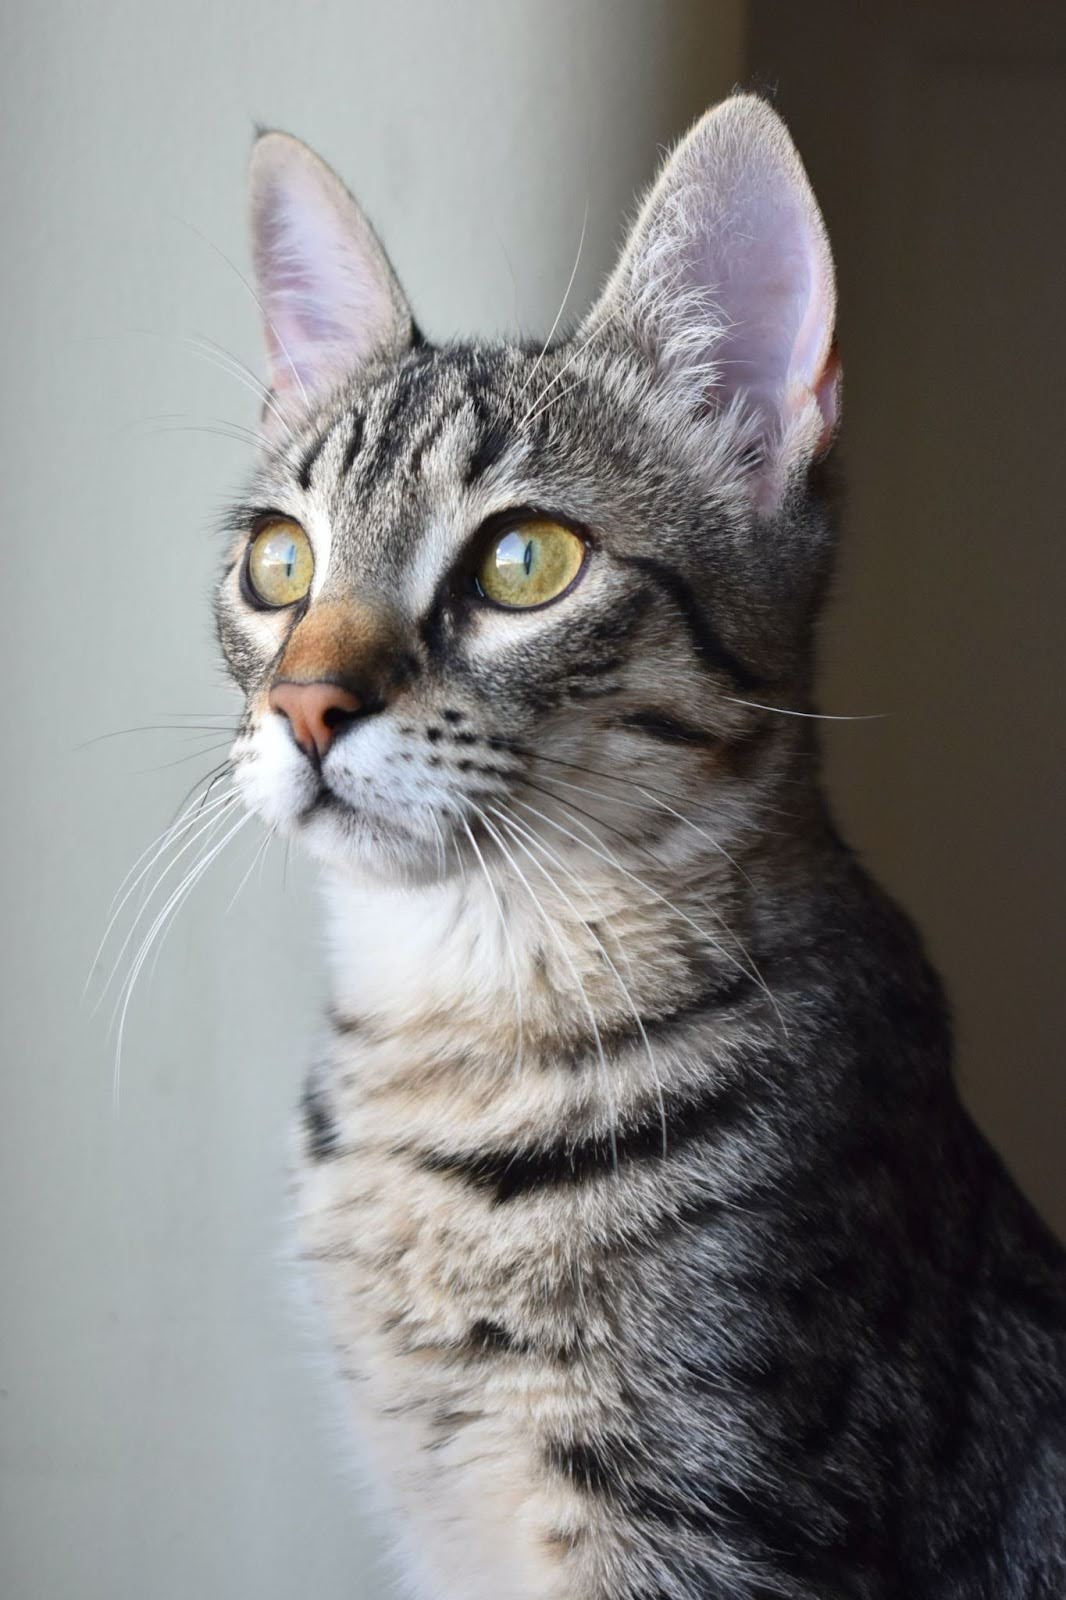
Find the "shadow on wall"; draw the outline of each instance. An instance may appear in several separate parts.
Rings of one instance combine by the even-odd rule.
[[[922,926],[955,1005],[962,1089],[976,1115],[1049,1220],[1066,1234],[1066,1073],[1062,1071],[1065,746],[1061,738],[1062,634],[1066,579],[1061,477],[1062,381],[1066,352],[1060,287],[1066,213],[1060,154],[1066,146],[1066,14],[1060,8],[1003,9],[969,1],[875,9],[822,0],[798,8],[757,1],[750,10],[749,82],[780,85],[777,103],[792,125],[826,214],[839,267],[846,416],[841,451],[847,494],[841,574],[825,641],[822,709],[838,713],[888,712],[886,721],[829,725],[830,784],[847,835]]]

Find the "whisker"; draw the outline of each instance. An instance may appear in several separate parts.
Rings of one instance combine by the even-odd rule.
[[[191,723],[181,724],[152,724],[138,725],[105,733],[86,740],[73,747],[75,752],[79,752],[96,744],[135,734],[148,732],[215,733],[231,731],[235,736],[237,729],[227,730],[214,725]]]
[[[645,796],[649,803],[672,814],[676,819],[695,831],[723,856],[750,885],[751,880],[748,874],[713,836],[674,808],[631,780],[614,780],[626,783]],[[646,813],[648,806],[581,785],[543,774],[545,782],[599,799],[611,805],[619,805]]]
[[[254,852],[249,866],[239,882],[225,909],[224,915],[228,916],[232,911],[240,895],[254,871],[257,864],[261,867],[267,849],[277,830],[276,824],[266,831],[262,840]]]
[[[212,791],[219,782],[231,772],[231,761],[228,754],[220,763],[194,782],[186,792],[179,803],[177,810],[181,810],[189,800],[193,799],[193,805],[201,812],[211,796]],[[194,800],[195,792],[202,785],[207,785],[198,802]]]
[[[616,1111],[613,1107],[611,1079],[602,1040],[595,1013],[580,975],[554,923],[540,902],[528,880],[496,828],[479,810],[478,818],[497,845],[526,891],[534,908],[547,928],[572,976],[590,1023],[609,1104],[610,1118],[610,1135],[614,1170],[618,1169],[616,1130]]]
[[[531,384],[544,359],[566,307],[577,273],[586,237],[589,209],[587,200],[576,253],[569,279],[558,311],[536,360],[514,399],[519,400]],[[533,405],[539,404],[540,395]]]
[[[213,813],[205,823],[199,813],[195,814],[191,825],[196,829],[166,864],[144,903],[136,915],[116,956],[114,964],[93,1008],[94,1015],[114,983],[124,955],[130,944],[153,895],[168,875],[199,839],[211,829],[239,803],[239,797],[230,791],[212,802],[208,810]],[[110,918],[94,962],[95,966],[117,918],[133,893],[174,840],[168,835],[164,842],[125,892],[118,906]]]
[[[188,229],[213,251],[233,272],[258,309],[266,326],[275,340],[296,381],[305,407],[309,408],[310,402],[299,372],[286,346],[254,287],[231,259],[205,234],[184,218],[172,213],[175,220]],[[291,427],[285,422],[287,431],[292,432]]]
[[[537,409],[527,414],[523,421],[523,425],[530,425],[543,415],[569,393],[587,381],[587,375],[583,374],[576,379],[549,399],[542,402]]]
[[[260,403],[274,415],[289,436],[293,432],[291,424],[280,409],[271,391],[257,380],[248,376],[236,359],[221,355],[205,340],[198,336],[174,335],[175,339],[200,355],[205,362],[231,377],[256,396]]]
[[[629,788],[633,787],[635,779],[621,777],[605,770],[576,763],[554,756],[548,756],[540,752],[523,751],[528,757],[536,762],[560,767],[602,779]],[[676,802],[691,805],[695,810],[704,812],[713,817],[717,815],[713,808],[682,795],[662,788],[641,779],[641,783],[651,792]]]
[[[667,1123],[663,1090],[657,1064],[643,1020],[628,988],[598,935],[558,884],[515,835],[516,829],[542,850],[587,895],[587,890],[575,873],[531,830],[526,828],[512,817],[508,818],[497,807],[489,806],[490,810],[501,819],[517,845],[554,888],[589,934],[614,978],[637,1026],[657,1090],[662,1132],[662,1155],[667,1155]],[[597,915],[606,926],[611,926],[609,917],[601,909]],[[624,948],[614,933],[615,943],[624,956]]]
[[[468,821],[463,817],[462,824],[471,846],[477,858],[494,904],[508,952],[511,967],[516,1011],[517,1051],[515,1066],[516,1073],[521,1070],[524,1057],[524,1024],[521,997],[521,985],[517,957],[500,898],[482,853]],[[480,814],[479,808],[474,809]]]
[[[723,694],[721,698],[731,703],[758,710],[810,720],[859,722],[886,719],[891,713],[851,714],[828,714],[816,712],[809,712],[758,703]]]
[[[157,859],[159,854],[184,831],[194,824],[194,805],[190,805],[188,811],[182,815],[180,821],[176,818],[144,849],[124,876],[113,896],[108,908],[109,913],[115,909],[116,902],[132,876],[145,858],[158,846],[159,850],[153,860]],[[99,958],[103,945],[102,941],[93,963],[93,967]],[[178,809],[181,813],[185,802]]]
[[[232,740],[228,739],[201,747],[175,760],[148,767],[132,769],[132,775],[139,775],[167,770],[212,753],[220,749],[228,748]]]
[[[232,839],[251,819],[251,813],[245,812],[221,840],[214,844],[191,868],[156,917],[144,939],[116,1005],[116,1011],[121,1001],[121,1009],[118,1013],[115,1063],[113,1077],[113,1103],[117,1110],[119,1104],[122,1051],[129,1008],[139,975],[157,938],[161,945],[174,921],[180,907],[213,862]]]
[[[143,432],[133,437],[161,437],[188,432],[220,438],[246,445],[250,444],[258,448],[263,444],[263,439],[236,425],[221,426],[216,423],[212,425],[187,423],[176,423],[163,426],[148,427],[139,422],[137,426],[143,428]]]
[[[607,319],[597,324],[592,331],[572,353],[556,374],[544,385],[530,410],[535,409],[555,384],[561,379],[574,363],[608,324]],[[529,411],[518,426],[523,426],[529,419]]]
[[[524,777],[523,782],[527,788],[531,788],[555,803],[564,806],[567,811],[576,818],[585,817],[588,823],[595,823],[614,833],[630,848],[635,848],[658,868],[665,869],[666,865],[660,856],[648,846],[632,839],[620,829],[571,802],[551,793],[551,791],[531,781],[528,777]],[[751,974],[765,990],[776,1011],[777,1007],[772,995],[763,981],[755,962],[744,944],[717,908],[708,902],[704,896],[700,902],[709,914],[721,927],[725,935],[732,941],[751,967]],[[721,846],[717,847],[743,878],[750,884],[750,877]],[[578,821],[577,825],[600,845],[604,844],[603,839],[585,823]],[[559,785],[562,781],[549,776],[544,779],[548,783]],[[612,861],[622,872],[626,871],[613,856]],[[716,948],[728,957],[728,953],[712,940]],[[613,796],[603,795],[603,799],[613,802]],[[712,937],[704,931],[707,939]],[[667,900],[668,905],[673,904]]]
[[[776,1013],[784,1034],[788,1036],[787,1026],[776,1000],[754,961],[735,934],[726,927],[725,931],[745,957],[746,965],[722,946],[718,940],[679,907],[651,885],[600,849],[586,843],[562,825],[522,800],[515,802],[594,854],[628,878],[669,909],[703,938],[725,959],[759,984]],[[558,802],[569,807],[569,802]]]

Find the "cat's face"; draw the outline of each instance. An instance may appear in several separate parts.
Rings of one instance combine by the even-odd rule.
[[[833,423],[832,282],[814,202],[780,123],[759,101],[739,100],[704,119],[665,170],[603,300],[573,339],[545,352],[507,347],[430,348],[418,335],[380,247],[335,177],[294,140],[266,135],[253,166],[257,259],[273,366],[266,445],[252,484],[232,518],[233,548],[216,598],[221,640],[247,705],[233,763],[247,802],[269,825],[300,836],[327,862],[377,874],[424,878],[457,871],[490,840],[519,868],[532,822],[566,855],[568,837],[639,840],[677,805],[699,796],[720,842],[750,817],[752,796],[774,765],[779,726],[758,707],[804,692],[811,616],[824,567],[825,535],[801,486]],[[748,185],[767,234],[739,265],[732,233],[716,265],[712,314],[705,247],[709,200],[736,208]],[[719,304],[726,284],[751,315],[743,322]],[[735,146],[729,169],[723,177],[722,137]],[[777,220],[763,216],[773,184]]]

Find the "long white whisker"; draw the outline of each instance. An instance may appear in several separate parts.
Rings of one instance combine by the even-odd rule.
[[[446,867],[446,844],[444,834],[437,816],[435,812],[431,810],[429,814],[435,831],[438,868],[441,878],[445,877]]]
[[[214,813],[205,821],[198,815],[195,820],[197,827],[167,863],[137,913],[116,955],[111,971],[102,988],[93,1008],[93,1015],[99,1009],[116,979],[123,959],[156,891],[176,865],[201,838],[212,829],[238,805],[239,797],[232,793],[221,797],[206,809]],[[162,852],[160,851],[127,892],[108,924],[108,934],[125,903]]]
[[[192,822],[192,815],[198,803],[198,797],[192,797],[184,808],[181,815],[169,824],[149,844],[141,853],[123,877],[110,902],[108,909],[109,914],[114,908],[116,903],[130,879],[146,856],[158,845],[164,845],[169,837],[174,837]]]
[[[523,425],[533,423],[549,409],[582,383],[588,380],[583,374],[549,399],[542,402],[536,410],[529,413],[523,420]]]
[[[197,338],[186,336],[177,336],[179,341],[198,353],[205,362],[232,377],[255,395],[257,399],[271,411],[289,436],[293,431],[291,422],[284,415],[271,393],[255,380],[250,379],[239,367],[228,363],[206,344]]]
[[[245,812],[228,832],[197,861],[171,895],[153,922],[139,950],[116,1006],[117,1019],[116,1051],[113,1078],[113,1102],[117,1110],[119,1102],[122,1053],[128,1011],[138,978],[158,936],[161,944],[181,905],[212,863],[229,842],[251,819],[251,814]]]
[[[759,984],[777,1015],[784,1034],[788,1035],[787,1026],[776,1000],[754,962],[735,935],[727,929],[729,936],[746,957],[746,964],[724,948],[718,940],[680,908],[651,885],[600,849],[585,842],[562,825],[525,801],[517,800],[518,804],[615,868],[664,905],[708,942],[722,957]],[[584,828],[593,837],[592,830]]]
[[[651,803],[668,812],[702,837],[729,862],[740,875],[750,884],[750,877],[725,848],[708,832],[634,781],[615,778],[610,780],[634,788]],[[593,797],[612,805],[618,804],[630,809],[646,812],[647,806],[599,790],[541,773],[544,782]]]
[[[534,755],[537,763],[553,766],[595,777],[627,788],[632,787],[635,780],[621,777],[604,770],[569,761],[559,757],[538,752]],[[662,788],[643,779],[644,786],[653,792],[675,801],[683,801],[709,816],[716,815],[713,808],[693,799]]]
[[[529,415],[541,402],[547,394],[561,379],[574,363],[608,324],[605,321],[597,324],[592,331],[570,355],[555,375],[543,386],[538,395],[519,425],[520,429],[529,419]]]
[[[480,866],[494,904],[508,953],[511,966],[516,1013],[517,1049],[515,1068],[520,1072],[524,1057],[524,1021],[521,997],[521,981],[517,957],[500,898],[483,855],[467,819],[462,817],[462,825]],[[475,813],[485,820],[479,809],[475,807]]]
[[[599,1065],[602,1072],[610,1119],[610,1135],[613,1163],[617,1171],[616,1108],[614,1104],[612,1083],[600,1032],[594,1011],[579,973],[554,923],[540,902],[528,880],[501,836],[499,830],[482,815],[480,820],[495,841],[529,896],[531,902],[550,934],[571,974],[592,1028]]]
[[[856,714],[852,715],[842,714],[829,714],[814,712],[808,712],[768,705],[728,695],[722,695],[722,699],[741,706],[768,712],[810,720],[851,721],[885,720],[889,713]]]
[[[592,895],[588,887],[556,851],[552,850],[536,831],[521,822],[504,805],[499,808],[489,805],[487,809],[521,833],[526,838],[534,841],[545,857],[561,870],[588,900],[594,914],[611,932],[614,943],[631,977],[633,973],[632,964],[623,943],[614,931],[612,919],[600,900]],[[587,923],[587,919],[581,917],[582,921]]]
[[[219,256],[234,273],[258,309],[266,326],[275,340],[296,381],[305,407],[309,407],[310,402],[299,372],[286,346],[254,287],[231,259],[209,238],[186,219],[173,214],[178,222],[187,228]],[[291,432],[291,425],[285,422],[286,430]]]
[[[643,1020],[628,987],[599,937],[569,898],[543,866],[522,843],[516,832],[524,834],[564,871],[569,878],[587,895],[587,890],[575,873],[530,830],[512,818],[508,819],[497,807],[489,807],[501,820],[516,844],[561,897],[589,934],[614,978],[635,1022],[642,1041],[657,1091],[663,1140],[662,1149],[664,1158],[667,1152],[667,1121],[662,1084],[654,1054]],[[610,921],[601,910],[597,913],[608,927]],[[622,944],[614,934],[616,946],[623,952]]]
[[[254,852],[249,866],[239,882],[225,910],[225,915],[229,915],[254,871],[257,864],[261,865],[267,849],[277,830],[276,825],[268,829],[259,845]]]
[[[202,831],[204,842],[197,857],[185,870],[187,875],[195,871],[198,864],[207,854],[213,845],[219,827],[227,824],[237,806],[235,801],[230,807],[220,808],[210,824]],[[157,878],[150,891],[144,894],[132,933],[143,916],[147,913],[153,897],[162,887],[166,878],[172,870],[176,862],[176,857],[169,862]],[[119,1002],[117,998],[112,1015],[112,1021]]]
[[[161,426],[143,426],[142,431],[134,436],[139,438],[162,437],[186,432],[220,438],[261,449],[264,444],[263,436],[235,424],[226,424],[219,418],[210,423],[174,423]]]
[[[589,209],[587,201],[577,248],[572,268],[560,306],[538,356],[515,398],[517,401],[526,392],[542,363],[563,315],[576,277],[586,236]]]
[[[177,839],[200,821],[202,813],[193,814],[196,804],[194,800],[179,821],[171,825],[144,850],[124,877],[111,903],[109,919],[93,957],[83,990],[83,998],[115,924],[125,905],[160,857]],[[235,792],[231,791],[211,802],[210,810],[215,810],[225,801],[236,802]],[[149,861],[138,871],[141,863],[154,850]],[[106,988],[98,999],[97,1005],[102,1001]]]

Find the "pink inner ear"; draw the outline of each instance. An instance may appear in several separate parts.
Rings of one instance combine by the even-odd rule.
[[[711,210],[696,267],[722,315],[724,325],[715,333],[710,353],[718,370],[716,392],[725,405],[737,398],[760,419],[768,437],[782,437],[797,410],[815,396],[831,431],[835,410],[835,382],[825,381],[832,334],[833,284],[820,224],[803,190],[789,182],[791,174],[777,170],[761,171],[757,167],[734,172],[731,193],[710,195]]]
[[[389,342],[402,318],[402,300],[381,249],[355,204],[334,175],[306,148],[282,135],[266,135],[253,156],[253,221],[259,294],[263,309],[272,387],[281,394],[313,401]]]
[[[312,264],[312,255],[295,248],[293,218],[284,216],[280,194],[267,200],[261,240],[262,253],[269,265],[262,287],[265,311],[268,317],[266,335],[274,388],[283,393],[299,386],[310,393],[319,387],[345,345],[345,329],[328,310],[326,261],[319,257],[317,273]],[[304,236],[303,250],[312,249],[310,228]]]

